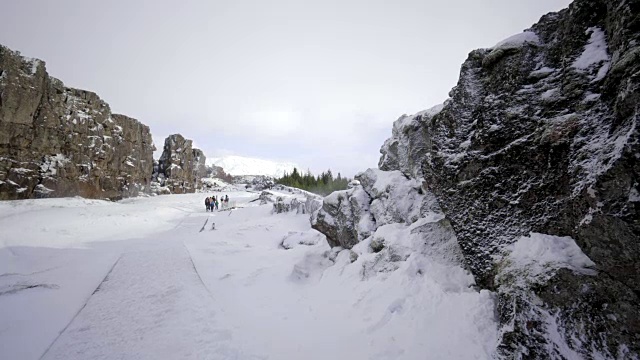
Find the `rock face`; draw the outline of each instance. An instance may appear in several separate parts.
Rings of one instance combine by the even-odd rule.
[[[167,137],[164,144],[163,152],[154,171],[153,179],[162,187],[167,189],[175,194],[192,193],[201,187],[201,179],[207,175],[207,169],[205,163],[206,159],[204,154],[201,150],[192,148],[192,140],[185,139],[181,134],[175,134]]]
[[[479,286],[497,292],[502,336],[497,354],[504,358],[546,359],[551,358],[635,358],[640,356],[640,200],[640,148],[638,131],[640,88],[640,1],[576,0],[568,9],[546,15],[529,29],[490,48],[472,51],[462,66],[459,81],[443,105],[396,121],[391,138],[384,143],[379,168],[388,172],[397,171],[419,183],[427,195],[432,192],[453,227],[466,262]],[[327,197],[313,227],[325,234],[332,246],[349,247],[363,239],[368,228],[359,226],[363,213],[372,213],[367,201],[375,198],[366,182],[372,177],[359,175],[363,190],[370,196],[361,198],[354,189]],[[561,264],[530,258],[523,268],[517,262],[522,244],[535,248],[558,248],[566,256]],[[387,215],[394,221],[411,213],[404,209]],[[584,257],[583,266],[574,266],[570,259]],[[392,188],[381,189],[392,198]]]
[[[148,127],[133,119],[122,115],[112,114],[109,105],[92,92],[66,87],[61,81],[49,76],[42,61],[26,58],[4,46],[0,46],[0,200],[33,198],[38,197],[58,197],[79,195],[84,197],[117,199],[136,195],[140,192],[148,191],[153,163],[152,155],[155,150]]]

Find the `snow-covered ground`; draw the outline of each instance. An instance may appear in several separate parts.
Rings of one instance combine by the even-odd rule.
[[[226,192],[238,207],[232,211],[204,212],[204,194],[172,195],[131,199],[116,203],[76,198],[0,202],[0,359],[121,359],[471,359],[490,359],[497,340],[493,298],[490,293],[473,291],[463,270],[448,271],[439,264],[424,264],[426,258],[416,252],[389,272],[364,273],[374,255],[363,250],[332,252],[323,236],[310,228],[308,215],[271,214],[272,204],[260,206],[255,192]]]

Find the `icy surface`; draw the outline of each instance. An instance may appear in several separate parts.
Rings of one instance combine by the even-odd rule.
[[[341,358],[356,359],[491,359],[497,339],[493,295],[486,291],[478,292],[469,287],[474,282],[469,273],[446,257],[449,238],[441,238],[440,216],[426,216],[410,226],[392,223],[378,228],[377,233],[404,260],[387,262],[363,243],[353,250],[329,249],[324,237],[310,228],[308,216],[289,213],[271,215],[271,205],[257,206],[257,193],[239,192],[212,193],[229,196],[240,208],[231,211],[205,212],[204,194],[172,195],[130,199],[117,203],[79,199],[55,199],[0,202],[0,336],[0,359],[85,359],[89,358],[186,359],[315,359]]]

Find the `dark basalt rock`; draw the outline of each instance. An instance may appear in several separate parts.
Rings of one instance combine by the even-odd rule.
[[[153,163],[152,153],[155,149],[148,127],[129,117],[112,113],[108,104],[92,92],[66,87],[61,81],[49,76],[43,61],[26,58],[4,46],[0,46],[0,200],[23,199],[27,198],[77,196],[116,199],[137,195],[141,192],[148,192]]]

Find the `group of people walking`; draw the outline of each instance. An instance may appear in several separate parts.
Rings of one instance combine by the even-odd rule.
[[[216,196],[207,197],[205,200],[206,211],[211,211],[218,210],[220,205],[221,205],[223,210],[228,207],[229,198],[226,194],[223,198],[221,195],[220,199],[216,198]]]

